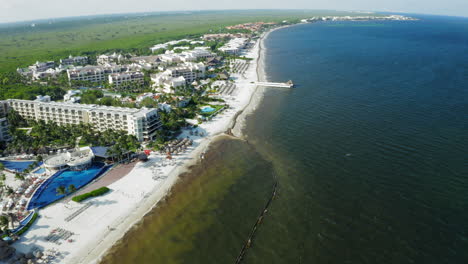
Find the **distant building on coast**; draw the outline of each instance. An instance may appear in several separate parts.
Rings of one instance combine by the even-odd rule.
[[[247,38],[251,35],[250,34],[240,33],[220,33],[216,34],[206,34],[201,37],[205,40],[215,40],[227,38]]]
[[[189,39],[179,39],[181,40],[176,40],[170,41],[165,43],[157,44],[151,47],[150,49],[153,53],[158,50],[165,49],[166,49],[170,46],[176,45],[183,42],[187,42],[192,44],[192,41]],[[193,44],[195,44],[194,42]]]

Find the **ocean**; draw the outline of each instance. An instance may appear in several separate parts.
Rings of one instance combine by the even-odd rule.
[[[226,137],[214,143],[203,162],[184,175],[171,196],[126,235],[106,257],[103,263],[234,263],[260,213],[270,197],[274,179],[278,179],[278,192],[246,253],[244,263],[468,263],[468,18],[416,16],[418,21],[326,22],[293,26],[272,32],[265,41],[266,73],[269,81],[293,80],[296,85],[293,89],[267,88],[256,111],[247,118],[244,132],[247,142]]]

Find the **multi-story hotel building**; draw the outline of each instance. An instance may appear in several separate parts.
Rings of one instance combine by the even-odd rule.
[[[31,71],[42,72],[47,71],[45,70],[51,69],[55,67],[55,63],[54,61],[42,62],[37,61],[36,63],[28,67]]]
[[[141,72],[124,72],[120,73],[115,73],[108,75],[109,83],[110,84],[114,85],[114,87],[119,88],[128,88],[132,86],[133,85],[139,86],[143,85],[144,81],[144,74]]]
[[[110,55],[107,55],[105,54],[97,56],[97,64],[100,65],[106,65],[110,63],[120,63],[124,58],[124,56],[120,54],[114,53]]]
[[[187,51],[180,54],[181,61],[186,62],[191,62],[195,61],[199,59],[203,59],[205,60],[209,58],[212,58],[216,56],[216,54],[209,52],[206,48],[202,47],[197,47],[193,50]]]
[[[205,75],[205,69],[206,69],[203,63],[187,63],[183,66],[176,67],[170,68],[169,68],[163,73],[171,77],[178,77],[183,76],[187,83],[191,83],[192,82],[198,78],[203,78]]]
[[[82,81],[99,82],[103,82],[107,81],[110,74],[124,72],[129,69],[127,66],[117,65],[114,66],[90,66],[80,67],[72,69],[67,70],[67,74],[70,81]]]
[[[24,118],[38,121],[42,120],[46,122],[54,122],[60,125],[64,125],[86,123],[91,124],[96,130],[103,131],[110,129],[124,131],[129,134],[135,136],[140,141],[153,139],[158,129],[162,126],[156,109],[148,109],[144,108],[140,109],[130,108],[114,107],[55,102],[45,102],[25,100],[7,99],[8,106],[15,110]]]
[[[6,118],[0,118],[0,141],[10,141],[11,139],[11,135],[10,137],[8,122]]]
[[[0,101],[0,118],[5,117],[7,115],[8,109],[8,103],[5,101]]]
[[[244,49],[247,44],[249,40],[246,38],[236,38],[232,39],[222,47],[218,49],[221,51],[230,54],[237,54],[243,49]]]
[[[78,56],[74,57],[70,55],[69,57],[65,59],[61,59],[60,62],[61,65],[84,65],[88,63],[88,57],[84,56]]]

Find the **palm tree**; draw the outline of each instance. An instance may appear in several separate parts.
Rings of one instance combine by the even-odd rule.
[[[70,184],[68,188],[68,190],[71,194],[72,193],[76,191],[76,187],[72,184]]]
[[[57,194],[58,195],[62,195],[66,194],[66,188],[63,186],[59,186],[59,188],[58,186],[56,190]]]
[[[4,230],[8,227],[9,221],[8,217],[4,215],[1,215],[0,218],[0,226],[2,229],[3,230]]]

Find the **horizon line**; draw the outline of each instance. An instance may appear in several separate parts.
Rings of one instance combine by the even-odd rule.
[[[361,13],[377,13],[385,14],[392,13],[396,14],[417,15],[442,16],[440,17],[453,17],[468,18],[468,16],[454,15],[433,14],[429,13],[411,13],[399,11],[383,11],[361,10],[363,9],[355,10],[348,10],[326,9],[304,9],[290,8],[292,9],[284,8],[273,8],[267,9],[259,8],[257,9],[214,9],[192,10],[172,10],[158,11],[134,12],[126,13],[128,12],[114,13],[103,13],[97,14],[81,15],[62,17],[57,17],[41,18],[28,20],[8,21],[4,22],[0,22],[0,26],[19,24],[24,24],[36,22],[55,20],[74,19],[78,20],[83,19],[94,17],[118,16],[131,15],[155,15],[159,13],[171,13],[175,14],[180,13],[204,12],[243,11],[329,11],[338,12]]]

